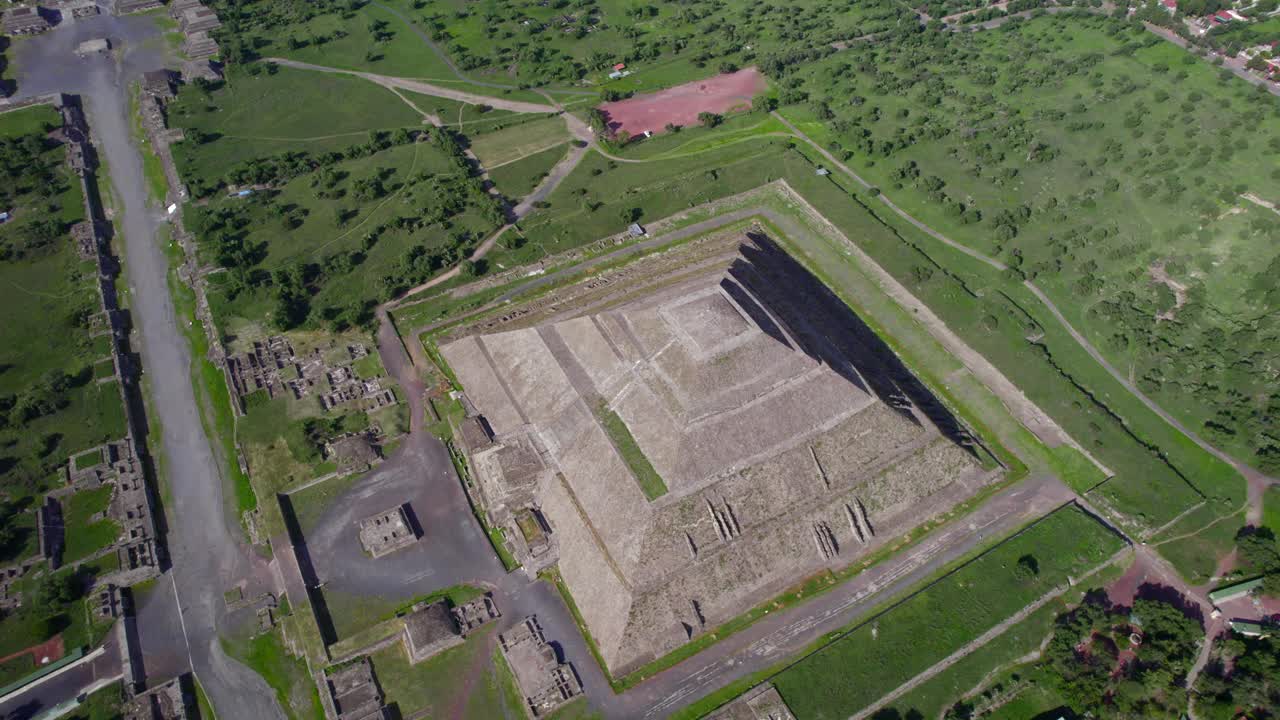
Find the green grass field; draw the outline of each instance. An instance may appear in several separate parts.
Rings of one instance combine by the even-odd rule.
[[[1084,513],[1072,507],[1059,511],[875,617],[859,624],[838,640],[784,670],[772,680],[794,713],[802,720],[847,717],[935,663],[1073,576],[1102,562],[1124,546],[1121,540]],[[1018,572],[1020,557],[1032,556],[1039,571],[1031,576]]]
[[[52,608],[38,610],[31,605],[0,618],[0,656],[8,655],[41,643],[60,633],[67,648],[88,648],[100,642],[112,623],[93,619],[87,597],[78,597]],[[54,574],[60,579],[77,573],[83,583],[119,569],[119,561],[113,553],[96,560],[83,563],[77,568],[63,567]],[[28,574],[17,582],[14,589],[23,593],[35,593],[41,581]]]
[[[254,75],[234,70],[207,95],[196,86],[184,86],[177,100],[169,106],[169,124],[186,130],[189,139],[174,146],[175,161],[182,176],[197,192],[215,187],[231,169],[247,161],[287,152],[304,152],[315,155],[338,151],[366,141],[371,130],[388,131],[403,127],[421,128],[422,117],[393,93],[370,82],[353,77],[264,65],[262,71]]]
[[[122,683],[117,682],[97,690],[85,698],[82,703],[68,714],[63,716],[67,720],[116,720],[120,718],[124,699],[124,691]]]
[[[347,640],[359,634],[361,630],[381,624],[406,612],[415,604],[447,598],[451,605],[459,605],[479,596],[484,591],[468,585],[458,585],[437,590],[427,594],[410,598],[373,595],[355,595],[337,590],[326,589],[323,593],[335,633],[340,641]]]
[[[471,148],[485,168],[490,168],[519,160],[565,142],[570,138],[564,119],[557,117],[550,117],[543,119],[525,123],[500,131],[480,136],[471,143]]]
[[[489,176],[503,195],[512,200],[517,201],[532,192],[551,169],[565,157],[566,145],[562,143],[532,154],[487,171]]]
[[[275,693],[278,701],[291,720],[311,720],[324,716],[317,688],[304,661],[290,656],[278,633],[273,631],[247,639],[222,639],[223,649],[227,654],[243,663],[262,676]]]
[[[928,717],[937,717],[969,691],[996,686],[1010,687],[1015,684],[1009,677],[1023,677],[1034,670],[1020,662],[1040,649],[1041,643],[1053,632],[1056,618],[1079,603],[1090,590],[1069,593],[1048,603],[1003,633],[916,688],[901,700],[890,706],[905,716],[913,712]],[[1088,579],[1089,588],[1103,587],[1123,573],[1123,568],[1118,565],[1110,565]]]
[[[91,517],[106,510],[114,488],[108,484],[96,489],[81,491],[65,499],[63,503],[63,515],[66,537],[63,559],[63,563],[71,563],[88,556],[106,547],[116,541],[120,533],[120,526],[113,520],[103,518],[92,522]]]
[[[504,660],[496,649],[495,626],[491,624],[469,636],[464,644],[447,650],[416,665],[410,665],[402,644],[397,643],[370,656],[379,682],[385,693],[387,703],[395,705],[401,717],[435,717],[447,715],[450,710],[456,711],[460,717],[477,718],[519,717],[523,711],[523,703]]]

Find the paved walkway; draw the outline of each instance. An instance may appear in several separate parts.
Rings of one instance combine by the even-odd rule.
[[[476,105],[484,104],[494,108],[521,113],[553,113],[558,111],[554,105],[533,103],[477,94],[433,84],[418,80],[336,68],[281,58],[269,57],[265,61],[287,67],[298,69],[336,74],[344,74],[362,78],[386,87],[393,87]]]
[[[170,267],[158,234],[165,223],[163,210],[150,204],[129,101],[129,85],[147,71],[165,67],[164,44],[153,17],[101,15],[87,18],[16,45],[20,96],[56,91],[78,94],[84,99],[93,142],[109,173],[99,179],[113,191],[117,242],[123,242],[123,263],[132,300],[129,310],[152,400],[152,451],[164,460],[169,493],[164,510],[169,532],[166,539],[178,601],[149,603],[140,610],[140,623],[164,632],[141,633],[144,667],[149,683],[166,680],[165,675],[193,668],[215,706],[225,717],[284,718],[273,693],[260,676],[225,655],[218,640],[220,633],[246,618],[227,615],[221,592],[245,578],[269,579],[269,566],[245,544],[231,504],[223,495],[224,477],[204,431],[200,410],[191,383],[192,356],[173,306],[168,283]],[[80,41],[109,36],[119,51],[78,59],[73,51]],[[177,658],[176,662],[160,664],[160,658]]]

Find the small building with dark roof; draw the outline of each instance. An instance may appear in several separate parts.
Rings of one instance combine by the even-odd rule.
[[[158,98],[167,99],[174,97],[174,77],[172,72],[166,69],[147,71],[143,74],[142,85],[143,92]]]
[[[372,668],[367,658],[361,659],[327,675],[326,682],[335,712],[339,720],[362,720],[385,717],[384,696],[373,675]]]
[[[418,605],[404,620],[404,644],[412,664],[416,664],[444,650],[462,643],[464,639],[446,600],[435,602]]]
[[[461,435],[463,443],[467,451],[473,454],[490,447],[494,442],[493,433],[486,419],[482,416],[466,417],[461,426]]]

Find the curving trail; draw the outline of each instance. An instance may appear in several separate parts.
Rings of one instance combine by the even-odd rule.
[[[1138,388],[1105,358],[1090,341],[1075,329],[1052,300],[1038,287],[1029,280],[1023,283],[1050,311],[1076,342],[1118,382],[1150,410],[1189,439],[1206,452],[1229,464],[1246,479],[1249,490],[1251,516],[1261,517],[1261,495],[1268,485],[1280,483],[1280,479],[1270,477],[1233,457],[1204,440],[1167,412]],[[953,240],[912,216],[881,193],[877,198],[900,217],[927,234],[950,247],[1001,271],[1007,270],[1007,266],[998,260]],[[775,111],[774,116],[797,137],[811,146],[827,161],[867,189],[873,186],[785,118]]]

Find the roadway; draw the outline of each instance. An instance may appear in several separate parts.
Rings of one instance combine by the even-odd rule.
[[[170,679],[164,675],[193,668],[215,708],[223,717],[284,718],[273,693],[259,675],[223,654],[218,636],[245,619],[227,615],[221,593],[245,577],[258,587],[270,585],[269,566],[247,546],[224,492],[225,479],[205,433],[191,381],[192,358],[167,287],[170,267],[158,234],[165,224],[163,212],[149,199],[140,150],[134,138],[128,87],[144,72],[166,66],[165,42],[152,17],[99,15],[15,45],[19,97],[58,91],[82,96],[95,146],[109,174],[101,183],[114,199],[114,221],[126,275],[131,322],[141,341],[133,344],[140,352],[152,410],[149,444],[154,455],[162,459],[169,495],[166,499],[167,545],[172,567],[160,582],[171,585],[173,603],[149,602],[140,609],[140,624],[168,628],[168,632],[142,632],[143,658],[153,658],[155,672],[147,671],[149,684]],[[80,41],[107,36],[115,50],[110,54],[77,59],[73,50]]]

